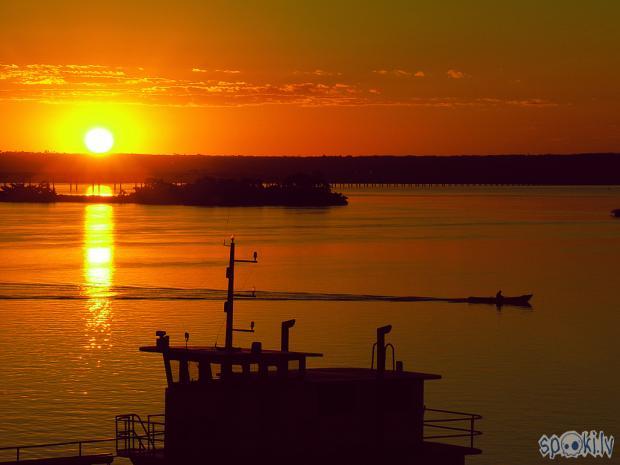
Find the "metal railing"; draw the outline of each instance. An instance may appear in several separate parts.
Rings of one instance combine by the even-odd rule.
[[[153,414],[147,416],[147,422],[149,434],[151,438],[151,443],[154,449],[161,449],[164,447],[165,427],[165,414]]]
[[[15,461],[18,462],[23,459],[21,452],[24,450],[50,448],[57,448],[63,446],[77,446],[77,456],[82,456],[83,454],[84,445],[98,443],[111,442],[116,440],[113,438],[106,439],[100,439],[76,441],[63,442],[29,445],[25,445],[4,447],[0,447],[0,451],[15,450]]]
[[[60,448],[64,446],[76,446],[76,456],[83,457],[85,446],[94,444],[114,442],[117,455],[132,453],[148,452],[162,449],[164,444],[165,425],[164,414],[148,415],[145,423],[138,414],[128,414],[115,416],[116,434],[114,438],[58,442],[41,444],[0,447],[0,451],[14,451],[15,462],[32,459],[23,459],[23,450]],[[101,454],[113,456],[112,451],[108,454]]]
[[[440,434],[424,435],[423,439],[432,439],[461,438],[466,437],[470,439],[469,443],[471,448],[474,448],[474,437],[482,435],[482,431],[475,429],[475,421],[482,419],[481,415],[462,412],[425,408],[424,411],[424,427],[446,430],[446,434]],[[426,418],[426,412],[431,412],[445,414],[439,418]],[[449,426],[444,423],[453,423],[460,422],[460,426]]]
[[[392,343],[387,343],[389,344],[385,344],[386,355],[387,354],[387,349],[391,347],[392,357],[392,370],[394,371],[396,370],[395,349]],[[377,343],[375,342],[372,347],[371,358],[371,369],[374,369],[375,361],[375,353],[377,350]]]
[[[133,413],[129,414],[119,415],[115,417],[116,443],[115,442],[117,455],[123,455],[141,453],[149,453],[163,448],[165,431],[165,422],[156,420],[165,418],[163,414],[152,415],[148,415],[146,421],[143,421],[139,415]]]

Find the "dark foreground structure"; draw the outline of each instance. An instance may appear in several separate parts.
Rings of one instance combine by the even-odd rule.
[[[168,346],[167,337],[162,332],[156,346],[140,348],[145,352],[162,353],[168,377],[163,440],[163,449],[141,449],[135,445],[120,453],[132,459],[135,464],[199,464],[208,459],[233,464],[257,463],[266,464],[313,464],[324,463],[355,464],[395,463],[464,465],[465,456],[481,452],[472,445],[462,446],[426,441],[424,437],[425,417],[434,412],[424,406],[424,381],[439,379],[440,375],[403,371],[401,364],[394,370],[385,370],[385,346],[379,348],[377,368],[305,368],[306,358],[321,354],[283,350],[262,350],[256,347],[250,349]],[[473,436],[478,431],[454,428],[449,431],[457,436]],[[392,328],[388,327],[378,329],[378,342]],[[470,422],[481,417],[474,415],[467,415]],[[436,423],[450,428],[450,423]]]
[[[394,347],[385,340],[392,326],[378,327],[370,368],[307,368],[306,360],[323,354],[291,350],[289,332],[296,320],[282,322],[280,350],[265,350],[258,341],[247,349],[233,346],[233,331],[254,332],[254,324],[248,329],[233,328],[234,268],[236,262],[256,262],[256,253],[253,260],[236,260],[234,239],[230,244],[230,262],[227,271],[229,294],[225,303],[226,321],[226,342],[224,347],[193,347],[186,345],[171,346],[165,331],[158,331],[156,345],[139,348],[142,352],[162,354],[167,383],[164,417],[151,416],[146,423],[134,416],[118,417],[120,437],[126,439],[118,446],[119,454],[130,458],[136,465],[151,464],[188,465],[204,463],[208,460],[231,464],[315,464],[322,463],[355,464],[433,464],[464,465],[465,456],[480,453],[473,445],[473,438],[481,432],[474,430],[474,421],[481,416],[426,408],[424,400],[425,381],[440,379],[440,375],[405,371],[402,362],[395,360]],[[455,445],[428,441],[442,437],[466,437],[467,445]],[[425,436],[425,426],[440,432]],[[392,356],[391,370],[386,365],[390,351]],[[464,428],[453,422],[467,422]],[[438,413],[444,417],[432,419]]]

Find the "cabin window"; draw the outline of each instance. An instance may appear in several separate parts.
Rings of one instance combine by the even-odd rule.
[[[198,362],[190,361],[188,364],[189,376],[190,382],[195,382],[199,380],[199,371]]]
[[[179,382],[179,365],[180,365],[178,360],[170,360],[170,364],[173,380],[174,384]]]

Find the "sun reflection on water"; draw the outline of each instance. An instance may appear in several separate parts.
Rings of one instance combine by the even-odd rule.
[[[86,325],[88,341],[86,348],[91,349],[111,348],[111,304],[110,300],[114,269],[114,222],[112,205],[94,204],[85,206],[84,223],[84,293],[88,298],[88,305],[86,319]]]

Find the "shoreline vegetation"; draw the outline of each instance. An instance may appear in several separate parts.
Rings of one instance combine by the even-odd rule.
[[[0,187],[0,202],[45,203],[66,202],[89,203],[128,203],[152,205],[221,206],[268,206],[313,207],[341,206],[348,204],[347,197],[341,193],[333,192],[329,184],[317,177],[306,175],[288,176],[282,183],[265,183],[261,181],[245,179],[240,180],[209,178],[204,178],[188,183],[173,183],[160,180],[150,180],[140,187],[135,187],[131,193],[121,190],[119,194],[114,196],[88,195],[68,195],[58,194],[53,186],[46,182],[37,184],[11,183]]]
[[[111,154],[101,157],[78,154],[12,152],[0,152],[0,182],[106,184],[141,184],[148,179],[163,179],[170,182],[186,183],[207,177],[222,179],[259,179],[267,183],[282,183],[293,173],[319,173],[323,180],[331,184],[503,184],[536,185],[620,185],[620,154],[600,153],[565,155],[497,155],[471,156],[316,156],[312,157],[278,156],[153,155],[127,154]]]

